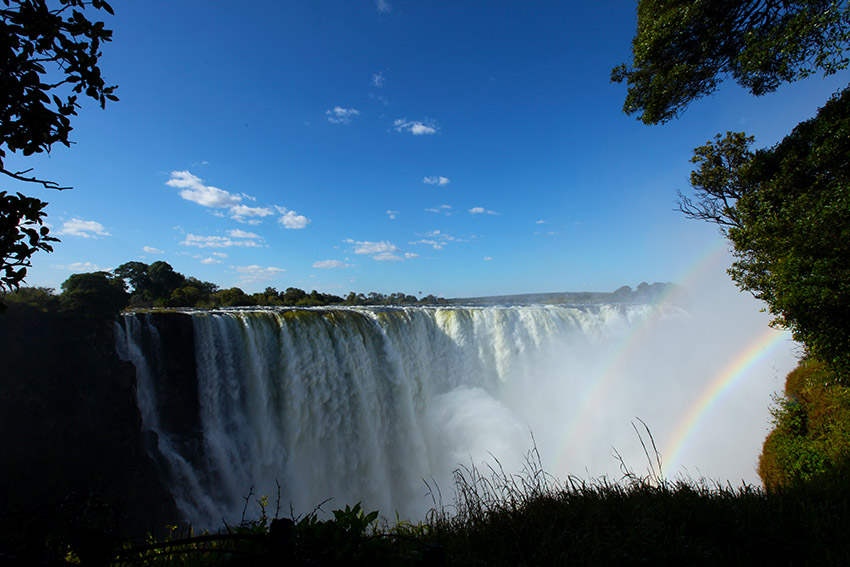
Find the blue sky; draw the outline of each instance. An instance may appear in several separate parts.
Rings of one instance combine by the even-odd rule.
[[[61,241],[52,254],[36,254],[26,283],[58,287],[71,273],[113,268],[126,261],[167,261],[179,272],[252,293],[269,286],[333,292],[433,293],[447,297],[554,291],[605,291],[646,281],[675,281],[720,238],[714,226],[687,220],[674,210],[677,189],[686,190],[692,149],[725,130],[748,131],[761,147],[774,144],[848,81],[848,73],[786,85],[776,93],[757,99],[730,82],[711,97],[694,102],[682,118],[663,126],[647,127],[620,112],[626,87],[609,83],[610,68],[627,60],[635,23],[635,2],[555,2],[356,0],[206,1],[114,1],[115,17],[102,14],[115,39],[104,47],[101,69],[121,100],[102,110],[87,99],[74,123],[72,148],[56,147],[49,156],[7,159],[8,168],[26,169],[75,189],[61,193],[6,180],[4,187],[48,200],[48,223]]]

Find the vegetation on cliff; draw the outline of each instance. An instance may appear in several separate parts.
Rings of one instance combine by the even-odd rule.
[[[823,363],[813,359],[805,359],[786,379],[784,397],[777,399],[773,410],[774,428],[765,441],[758,468],[759,474],[766,487],[770,489],[810,482],[826,482],[846,480],[850,466],[850,388],[836,381],[834,374]]]

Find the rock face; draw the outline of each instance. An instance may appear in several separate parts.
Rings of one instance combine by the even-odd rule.
[[[184,437],[192,437],[200,428],[194,336],[192,316],[188,314],[172,312],[160,313],[154,312],[129,315],[124,318],[123,325],[137,325],[143,329],[141,335],[147,344],[142,345],[148,364],[152,365],[150,376],[155,382],[153,390],[158,393],[155,401],[159,429],[169,434]],[[151,344],[159,341],[159,345]]]
[[[12,305],[0,318],[0,342],[3,354],[0,364],[0,519],[18,528],[34,522],[47,532],[93,528],[122,537],[141,535],[146,531],[158,531],[176,517],[174,502],[146,448],[156,444],[143,433],[141,416],[136,401],[136,373],[132,364],[120,360],[115,351],[113,321],[90,321],[20,305]]]

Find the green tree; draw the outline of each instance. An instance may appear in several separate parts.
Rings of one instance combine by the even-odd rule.
[[[115,275],[122,278],[130,287],[134,298],[145,299],[154,299],[150,297],[151,283],[148,273],[149,265],[142,262],[132,261],[120,265],[113,271]]]
[[[236,287],[215,291],[214,298],[217,303],[222,306],[249,306],[254,305],[254,301],[252,297],[245,294],[243,290],[237,287]]]
[[[734,245],[735,262],[729,272],[738,286],[766,302],[776,325],[789,328],[795,339],[803,343],[809,352],[830,365],[844,381],[850,384],[850,92],[850,87],[830,100],[812,120],[801,123],[774,148],[751,151],[752,138],[732,132],[696,149],[693,161],[698,166],[690,178],[697,200],[680,200],[680,208],[688,216],[717,223]]]
[[[105,272],[73,274],[62,285],[63,292],[60,297],[60,307],[63,312],[86,319],[103,320],[111,320],[123,309],[127,306],[129,299],[123,279],[115,277]]]
[[[783,0],[773,1],[753,0],[729,1],[707,0],[640,0],[637,9],[637,31],[632,43],[632,61],[612,69],[611,81],[628,84],[628,93],[622,109],[628,114],[636,114],[646,124],[662,123],[678,116],[694,100],[713,92],[721,81],[729,76],[756,96],[773,91],[781,84],[799,79],[821,70],[826,76],[848,66],[848,58],[844,55],[850,40],[850,4],[843,0]]]
[[[306,298],[307,296],[306,292],[300,288],[288,287],[282,295],[282,298],[285,305],[296,305],[300,301]]]
[[[185,277],[181,274],[175,271],[171,265],[163,261],[158,261],[153,263],[148,267],[147,274],[149,280],[151,299],[165,301],[172,296],[175,290],[182,286],[185,281]]]
[[[102,43],[110,41],[113,33],[100,22],[89,21],[81,11],[87,7],[113,13],[108,3],[101,0],[58,0],[48,5],[48,0],[2,0],[0,7],[0,137],[0,173],[21,181],[38,183],[47,188],[65,189],[55,182],[36,178],[29,170],[15,171],[7,168],[6,155],[20,153],[24,156],[50,151],[54,143],[70,146],[71,118],[77,114],[79,95],[96,99],[103,108],[108,100],[117,100],[114,94],[115,87],[106,85],[98,65]],[[39,250],[52,251],[51,242],[56,241],[43,224],[45,202],[19,193],[15,195],[2,191],[0,195],[0,291],[16,289],[22,282],[32,254]]]

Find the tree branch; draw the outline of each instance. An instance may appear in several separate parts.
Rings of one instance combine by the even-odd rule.
[[[0,167],[0,173],[7,175],[19,181],[29,182],[41,184],[47,189],[64,190],[72,189],[74,187],[66,186],[61,186],[52,181],[39,179],[35,177],[25,177],[26,174],[32,171],[32,168],[25,170],[16,172],[12,172],[4,168]]]

